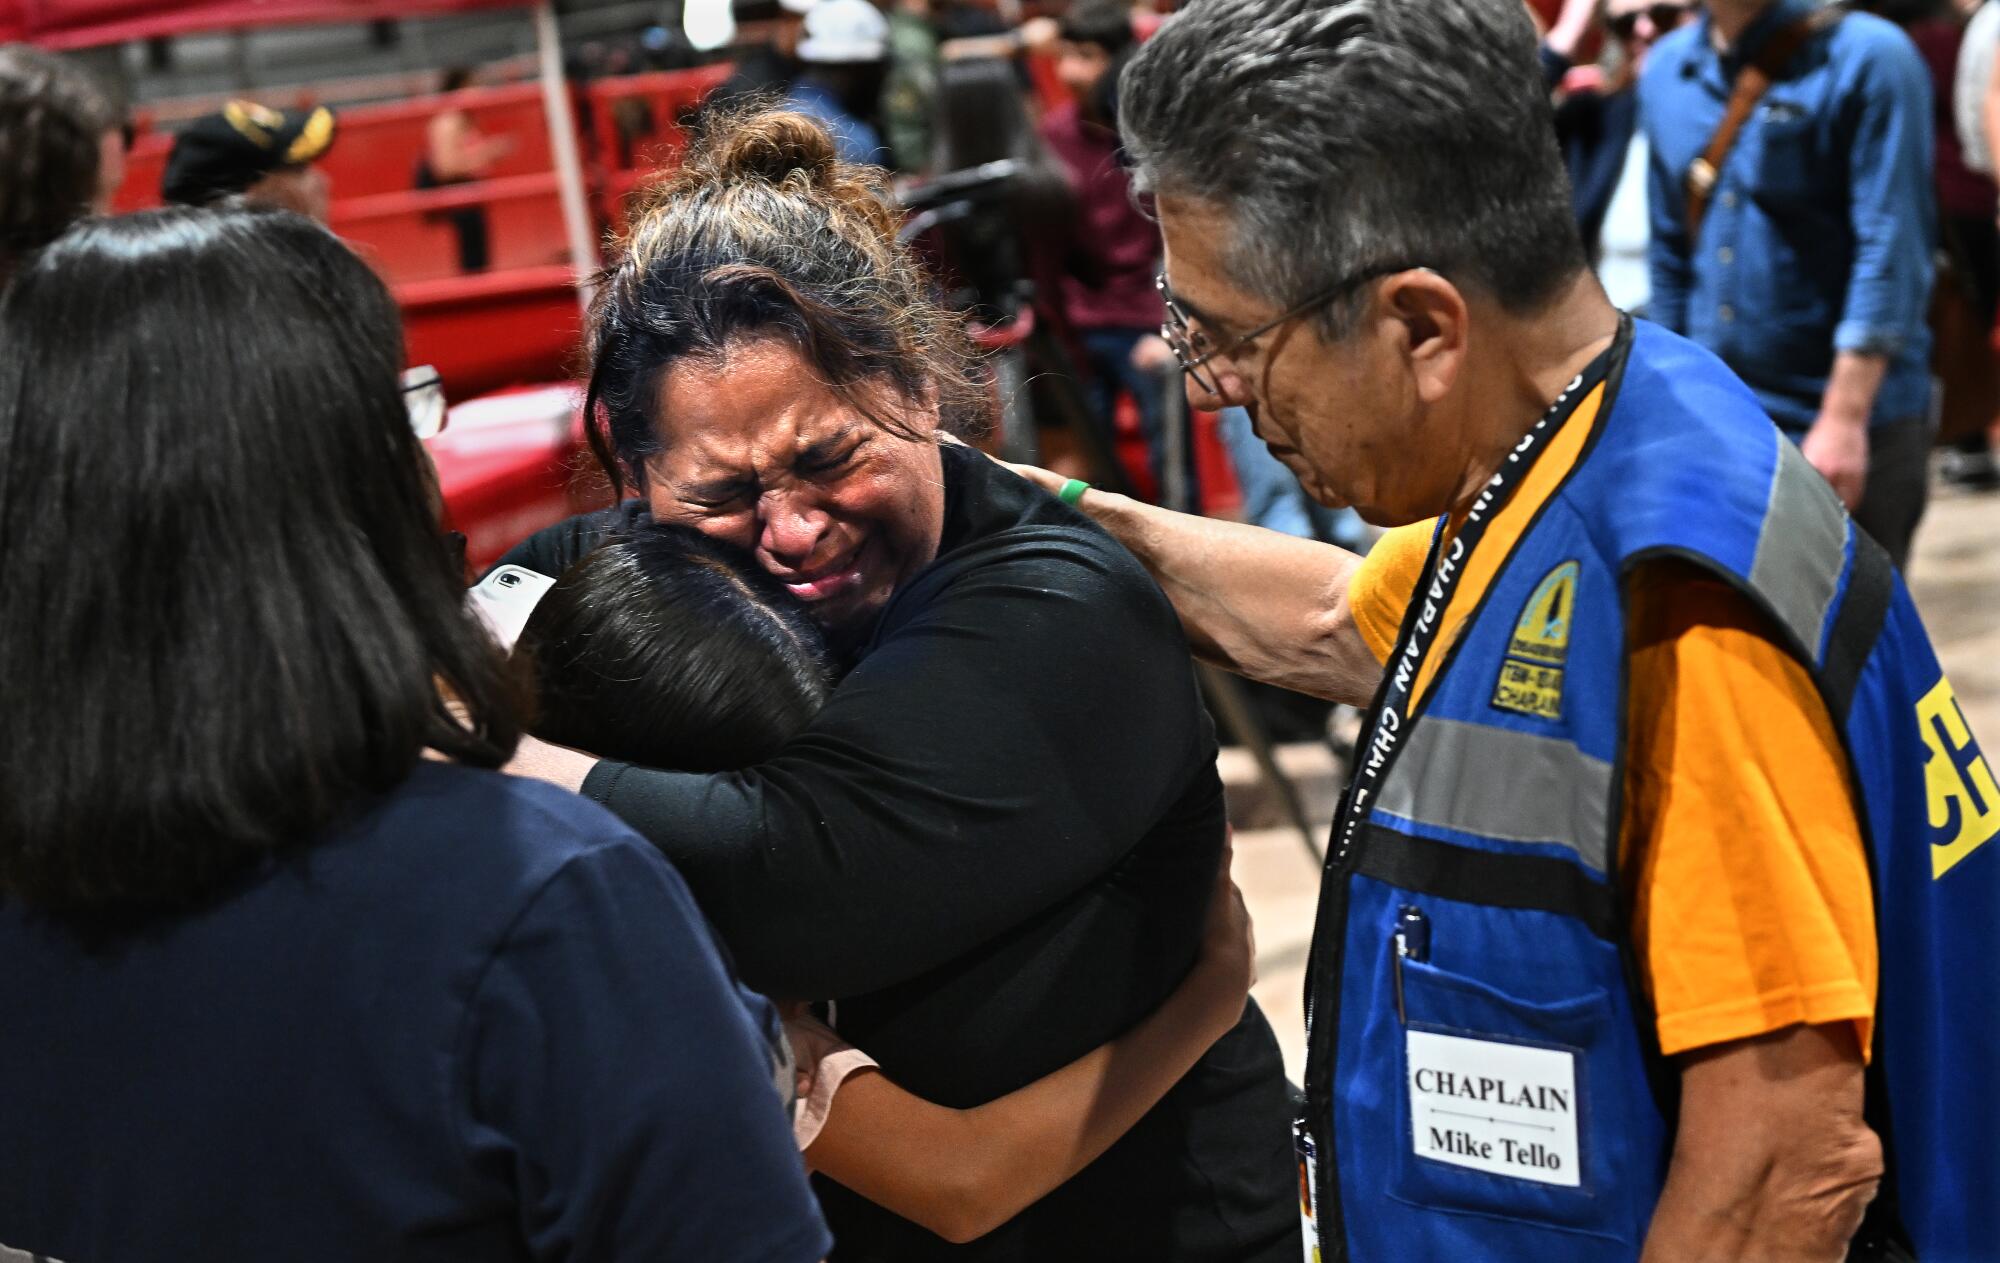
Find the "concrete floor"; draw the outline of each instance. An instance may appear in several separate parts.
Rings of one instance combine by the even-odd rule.
[[[1909,576],[1916,599],[1962,706],[1991,759],[2000,761],[2000,494],[1971,495],[1940,490],[1920,531]],[[1239,826],[1236,838],[1236,876],[1256,923],[1260,979],[1254,993],[1278,1034],[1290,1075],[1296,1082],[1303,1069],[1302,986],[1319,884],[1319,870],[1294,829]],[[1301,745],[1281,751],[1288,769],[1301,780],[1320,841],[1324,839],[1336,790],[1331,757],[1321,746]],[[1248,758],[1233,750],[1224,752],[1223,769],[1240,821],[1269,817]]]

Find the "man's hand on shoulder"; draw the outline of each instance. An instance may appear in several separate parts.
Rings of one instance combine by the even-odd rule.
[[[1059,492],[1067,480],[1063,476],[1041,467],[1010,462],[993,458],[1001,465],[1053,495]]]

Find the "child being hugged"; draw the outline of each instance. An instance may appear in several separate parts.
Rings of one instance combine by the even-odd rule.
[[[836,685],[824,641],[798,601],[773,578],[730,548],[690,528],[652,523],[593,550],[555,581],[507,566],[487,577],[473,596],[504,641],[518,627],[514,652],[532,674],[538,703],[537,736],[601,756],[662,769],[715,772],[766,762],[803,733]],[[795,1068],[794,1133],[809,1168],[953,1242],[970,1241],[1001,1225],[1082,1170],[1141,1119],[1240,1018],[1255,973],[1249,917],[1230,878],[1225,850],[1199,961],[1164,1005],[1123,1035],[1031,1084],[983,1105],[956,1110],[916,1097],[798,1001],[780,1003]]]

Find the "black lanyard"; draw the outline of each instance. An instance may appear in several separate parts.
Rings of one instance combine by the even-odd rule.
[[[1322,1155],[1312,1161],[1313,1203],[1321,1232],[1343,1233],[1338,1183],[1327,1177],[1334,1145],[1328,1104],[1333,1087],[1332,1042],[1338,1036],[1339,1010],[1335,1006],[1329,1024],[1318,1021],[1323,971],[1330,968],[1337,995],[1346,933],[1346,882],[1356,861],[1355,845],[1416,719],[1415,688],[1457,586],[1492,520],[1581,401],[1609,377],[1630,346],[1634,330],[1629,317],[1622,317],[1611,346],[1570,383],[1502,463],[1471,508],[1462,527],[1447,540],[1448,519],[1441,520],[1374,703],[1363,726],[1364,739],[1355,754],[1357,763],[1334,823],[1306,975],[1305,997],[1307,1114],[1299,1121]]]
[[[1343,871],[1358,834],[1404,746],[1415,717],[1414,691],[1460,579],[1491,522],[1582,399],[1607,378],[1612,363],[1630,338],[1630,318],[1622,318],[1612,345],[1569,384],[1501,464],[1473,504],[1459,530],[1446,539],[1447,518],[1441,520],[1395,648],[1386,665],[1384,684],[1363,730],[1366,739],[1355,749],[1356,766],[1334,827],[1328,861],[1329,873]]]

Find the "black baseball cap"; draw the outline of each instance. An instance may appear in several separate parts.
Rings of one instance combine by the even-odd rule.
[[[328,152],[335,138],[336,120],[331,110],[323,106],[307,111],[274,109],[238,99],[227,104],[221,112],[200,117],[178,134],[162,179],[162,196],[166,202],[201,206],[241,193],[270,173],[283,168],[309,165]]]

